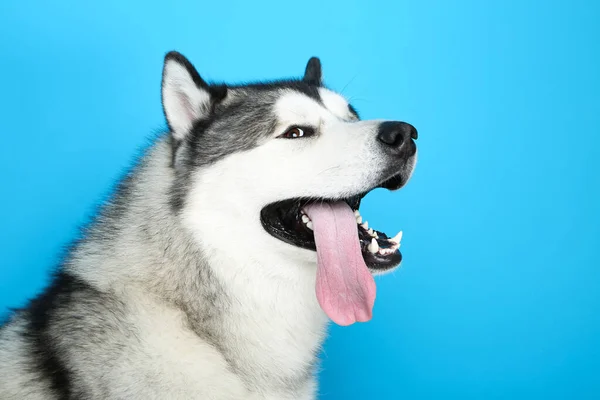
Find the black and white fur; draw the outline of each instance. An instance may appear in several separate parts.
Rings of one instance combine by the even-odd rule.
[[[0,399],[277,399],[315,399],[317,387],[313,373],[328,320],[315,299],[316,252],[296,247],[268,235],[258,218],[265,204],[301,196],[336,199],[370,190],[397,171],[408,181],[417,155],[409,156],[401,166],[376,139],[381,121],[360,121],[354,109],[341,96],[322,86],[320,61],[314,58],[309,61],[303,79],[237,86],[208,85],[184,56],[173,51],[165,57],[162,91],[163,105],[170,132],[159,137],[120,184],[91,224],[85,228],[54,277],[52,284],[25,308],[16,312],[0,330]],[[295,140],[277,138],[291,126],[311,126],[316,131],[313,137]]]

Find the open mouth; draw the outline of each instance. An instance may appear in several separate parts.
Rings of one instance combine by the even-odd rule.
[[[313,222],[307,212],[311,205],[318,204],[335,204],[344,203],[353,211],[356,221],[358,242],[365,264],[374,272],[381,272],[397,266],[402,260],[402,256],[399,250],[402,232],[392,236],[371,227],[366,219],[360,213],[359,209],[361,201],[371,190],[345,199],[309,198],[297,198],[285,200],[270,204],[262,209],[260,217],[262,225],[267,232],[276,238],[298,247],[313,250],[317,250],[315,239]],[[395,190],[404,185],[401,175],[395,175],[378,186],[391,190]]]
[[[264,229],[273,236],[294,246],[317,251],[316,295],[320,306],[333,321],[342,326],[349,325],[357,321],[364,322],[371,319],[376,289],[372,273],[388,270],[398,265],[403,260],[399,250],[401,237],[401,232],[393,237],[370,227],[360,214],[359,210],[360,202],[369,191],[344,199],[317,199],[297,198],[277,202],[264,207],[260,217]],[[377,186],[394,190],[400,188],[404,182],[401,175],[396,175]]]

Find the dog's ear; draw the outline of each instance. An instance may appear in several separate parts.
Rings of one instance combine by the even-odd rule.
[[[322,82],[322,71],[320,59],[316,57],[312,57],[308,62],[305,70],[305,74],[303,80],[305,82],[312,85],[321,86]]]
[[[180,53],[173,51],[165,55],[162,82],[162,106],[173,138],[177,141],[181,141],[191,129],[195,121],[207,116],[211,111],[213,101],[210,87],[200,76],[192,64]]]

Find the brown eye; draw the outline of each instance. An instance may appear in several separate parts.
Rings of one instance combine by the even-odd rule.
[[[295,139],[300,138],[312,136],[314,132],[311,128],[291,127],[286,132],[279,136],[279,138],[291,139]]]

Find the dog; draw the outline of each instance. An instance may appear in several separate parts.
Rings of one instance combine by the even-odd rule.
[[[321,62],[315,56],[308,61],[302,78],[234,85],[207,83],[183,54],[170,51],[164,58],[162,81],[162,104],[169,130],[153,141],[71,247],[49,285],[23,309],[14,312],[0,330],[0,399],[262,399],[315,399],[318,390],[314,372],[329,321],[343,326],[370,320],[375,296],[373,275],[389,271],[401,264],[400,234],[393,237],[369,227],[358,211],[362,198],[374,188],[401,189],[411,177],[417,158],[417,129],[403,121],[361,120],[353,105],[323,84]]]

